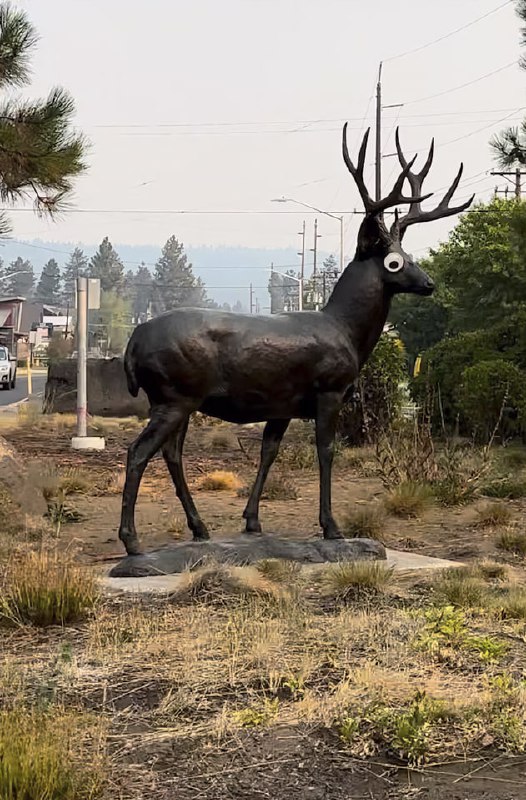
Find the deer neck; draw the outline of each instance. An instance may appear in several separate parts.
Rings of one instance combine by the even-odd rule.
[[[347,327],[351,339],[356,349],[360,366],[364,364],[377,343],[386,322],[390,306],[391,298],[373,261],[363,261],[355,260],[347,266],[335,287],[331,296],[323,311],[339,320]]]

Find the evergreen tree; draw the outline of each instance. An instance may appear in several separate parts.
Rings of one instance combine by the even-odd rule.
[[[11,263],[6,271],[7,281],[7,294],[11,296],[20,296],[28,299],[32,297],[34,288],[35,278],[32,263],[19,257]]]
[[[141,322],[146,321],[152,295],[152,276],[150,271],[143,262],[135,273],[130,269],[126,274],[124,296],[131,303],[131,312],[133,317],[136,322]]]
[[[6,271],[3,260],[0,257],[0,297],[5,296],[7,292],[7,286],[8,282],[5,276],[6,275]]]
[[[494,136],[490,143],[497,161],[500,167],[505,169],[509,169],[526,166],[526,118],[521,123],[519,127],[510,127],[506,129],[499,135]],[[526,0],[516,0],[516,11],[522,22],[521,35],[521,45],[526,48]],[[526,56],[523,56],[520,62],[521,69],[526,69]]]
[[[90,277],[100,279],[102,291],[113,291],[119,294],[123,292],[125,283],[124,268],[121,260],[110,242],[108,237],[105,237],[101,243],[98,250],[90,261],[89,272]]]
[[[64,208],[64,200],[72,189],[72,179],[85,171],[84,156],[86,147],[84,139],[73,131],[71,124],[75,108],[73,100],[63,89],[55,88],[45,100],[15,99],[11,90],[28,84],[30,72],[29,56],[37,40],[37,35],[25,12],[0,1],[0,87],[9,95],[0,105],[0,195],[4,202],[13,203],[29,193],[34,194],[37,213],[48,216]],[[10,229],[9,217],[4,212],[0,212],[0,235],[6,235]]]
[[[200,278],[196,277],[184,251],[183,244],[179,242],[175,236],[171,236],[163,247],[162,254],[156,264],[152,287],[153,301],[155,313],[159,313],[179,307],[207,307],[209,303],[204,286]]]
[[[64,293],[64,301],[73,307],[76,290],[76,281],[77,277],[82,277],[87,275],[88,267],[88,260],[83,251],[77,247],[72,252],[68,261],[65,266],[63,275]]]
[[[239,300],[234,303],[232,310],[235,313],[244,313],[244,309],[242,304]]]
[[[59,305],[61,298],[61,277],[60,268],[56,260],[52,258],[44,265],[40,279],[37,287],[35,296],[38,301],[52,305]]]

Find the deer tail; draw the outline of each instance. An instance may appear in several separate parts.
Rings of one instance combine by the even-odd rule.
[[[135,363],[133,342],[133,338],[129,341],[124,358],[124,367],[126,375],[128,388],[129,393],[134,397],[138,396],[140,386],[135,371]]]

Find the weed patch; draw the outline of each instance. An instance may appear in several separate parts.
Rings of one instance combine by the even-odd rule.
[[[378,506],[361,508],[354,511],[350,511],[343,520],[342,531],[347,538],[378,538],[384,530],[385,520],[384,514]]]
[[[207,474],[201,480],[199,484],[200,489],[208,491],[236,491],[240,489],[242,484],[239,478],[232,472],[222,470],[218,470]]]
[[[384,503],[386,510],[392,515],[403,518],[417,518],[423,514],[432,504],[433,500],[433,493],[428,485],[410,482],[405,482],[394,488],[389,492],[385,498]]]

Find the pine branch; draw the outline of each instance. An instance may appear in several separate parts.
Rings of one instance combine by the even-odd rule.
[[[30,52],[38,40],[38,35],[24,12],[13,8],[9,2],[0,3],[0,87],[24,86],[28,81],[30,72],[29,59]]]

